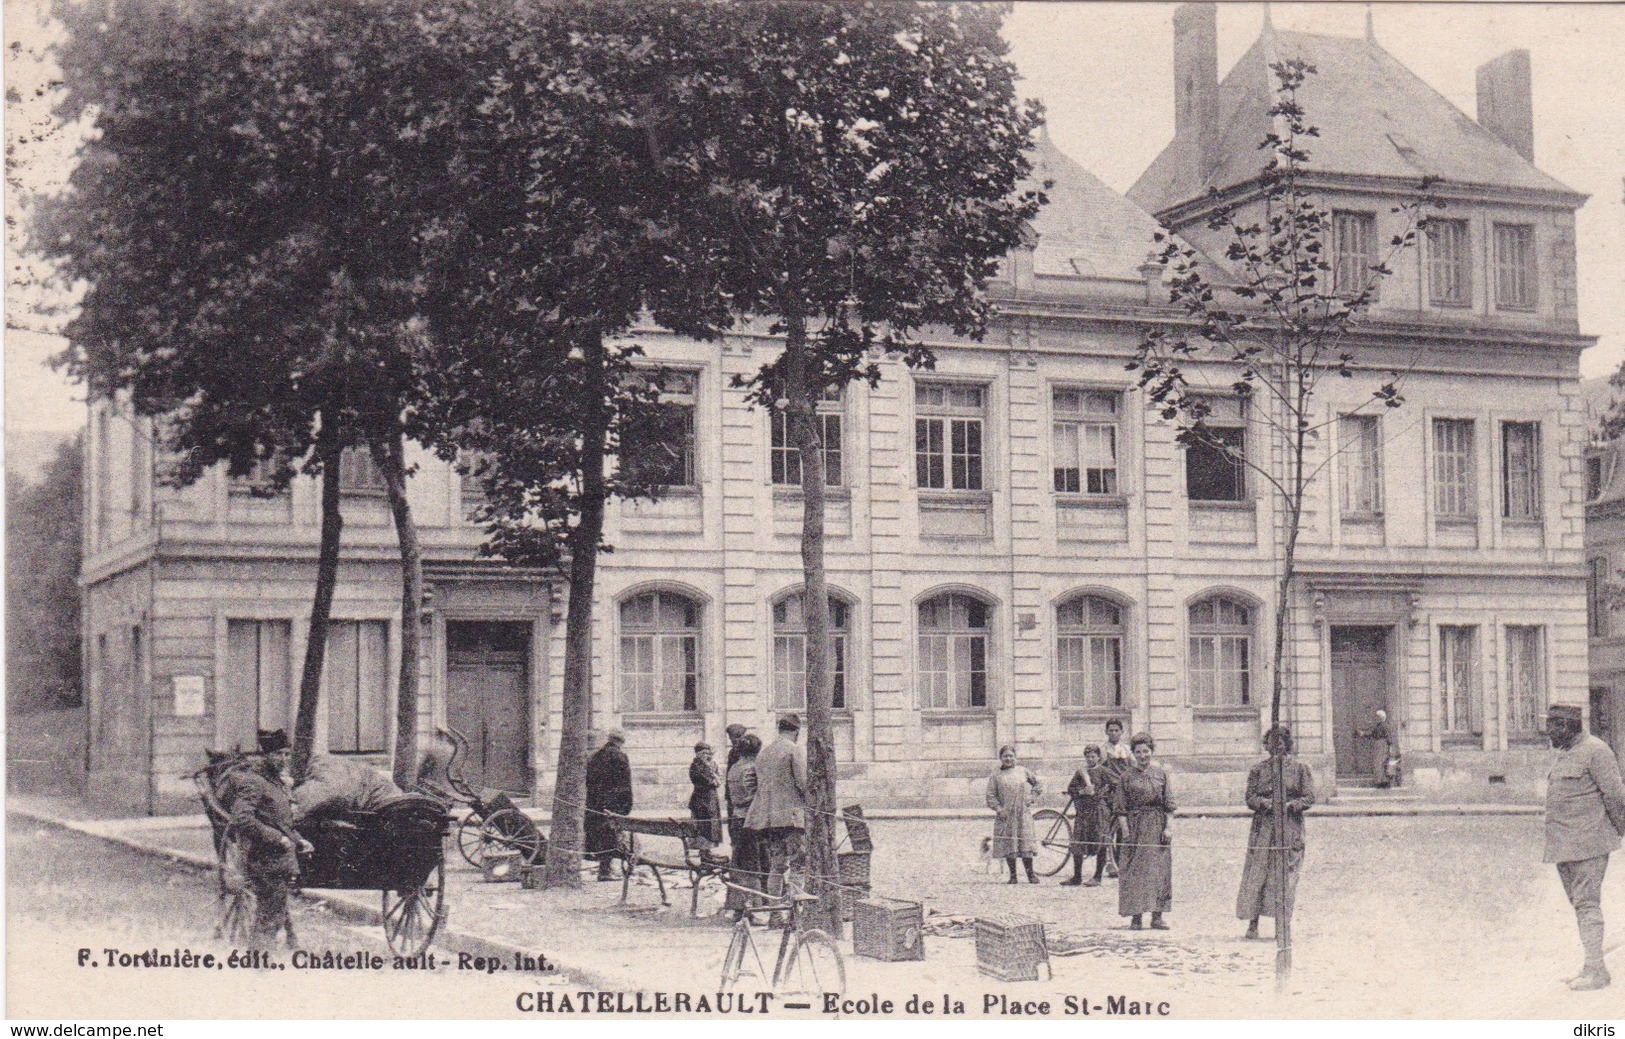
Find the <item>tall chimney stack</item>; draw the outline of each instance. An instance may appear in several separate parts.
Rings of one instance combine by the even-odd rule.
[[[1217,50],[1216,5],[1210,2],[1185,3],[1174,10],[1174,51],[1176,136],[1195,140],[1198,166],[1195,172],[1198,181],[1205,180],[1215,167],[1219,130],[1217,126]]]
[[[1527,160],[1534,161],[1531,71],[1529,50],[1516,48],[1488,62],[1477,69],[1477,121]]]

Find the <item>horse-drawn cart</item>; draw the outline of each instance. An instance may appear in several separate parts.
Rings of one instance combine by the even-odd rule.
[[[299,857],[301,889],[380,890],[384,934],[391,951],[407,957],[427,951],[445,917],[445,840],[451,820],[444,806],[431,797],[406,793],[372,811],[342,811],[300,821],[297,831],[314,849]],[[213,831],[223,909],[216,937],[247,944],[254,914],[254,893],[245,876],[243,847],[231,823],[229,811],[221,800],[230,772],[247,760],[247,755],[211,756],[211,765],[192,775]],[[288,943],[294,944],[292,926],[288,926]]]

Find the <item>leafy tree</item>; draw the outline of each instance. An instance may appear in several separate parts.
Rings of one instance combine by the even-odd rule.
[[[1277,83],[1275,101],[1268,113],[1275,128],[1260,143],[1268,158],[1256,181],[1257,195],[1215,208],[1207,227],[1221,235],[1233,277],[1209,273],[1192,248],[1160,232],[1158,262],[1171,274],[1171,300],[1189,319],[1184,325],[1157,325],[1147,331],[1128,370],[1139,370],[1139,384],[1164,419],[1175,424],[1181,445],[1211,449],[1264,482],[1277,498],[1281,547],[1276,572],[1270,727],[1280,725],[1286,666],[1286,635],[1307,491],[1336,453],[1319,446],[1340,416],[1324,417],[1319,409],[1326,380],[1355,379],[1359,357],[1357,329],[1371,308],[1397,254],[1414,246],[1433,201],[1428,179],[1391,211],[1402,217],[1403,229],[1389,240],[1389,252],[1343,287],[1335,283],[1330,244],[1332,214],[1309,190],[1309,142],[1319,135],[1298,100],[1299,87],[1317,70],[1303,60],[1289,59],[1270,65]],[[1251,453],[1238,449],[1208,424],[1214,390],[1191,379],[1191,363],[1213,363],[1233,380],[1227,389],[1267,431],[1268,449]],[[1373,387],[1362,407],[1386,409],[1403,406],[1402,372],[1394,371]],[[1275,768],[1274,845],[1285,846],[1283,755],[1272,745]],[[1291,968],[1289,912],[1277,918],[1277,975],[1284,980]],[[1281,891],[1285,891],[1286,856],[1276,856]]]
[[[7,617],[6,670],[7,707],[14,712],[75,705],[81,703],[81,656],[79,575],[83,448],[79,436],[59,446],[39,485],[29,486],[13,471],[6,472],[6,613]]]
[[[824,561],[825,466],[815,405],[826,391],[881,377],[874,351],[896,351],[911,367],[931,367],[933,354],[916,336],[931,325],[980,338],[992,311],[981,292],[1042,202],[1041,191],[1022,187],[1042,109],[1016,97],[1015,74],[999,32],[1004,10],[992,5],[764,3],[734,7],[739,27],[723,38],[733,80],[723,102],[730,114],[714,145],[702,140],[691,161],[707,173],[710,230],[691,241],[721,251],[693,269],[715,269],[738,312],[766,320],[784,339],[784,350],[748,381],[754,403],[786,413],[801,473],[803,600],[808,632],[809,867],[826,927],[838,919],[835,895],[835,775],[828,593]]]
[[[1608,403],[1594,432],[1594,440],[1605,443],[1610,442],[1625,434],[1625,362],[1608,378],[1609,394]]]
[[[432,26],[409,0],[265,3],[88,0],[58,6],[69,33],[58,53],[69,91],[61,118],[94,120],[95,131],[66,194],[40,221],[36,238],[70,278],[90,284],[60,363],[87,383],[93,397],[124,400],[139,414],[159,416],[171,481],[184,485],[222,461],[234,476],[258,468],[270,488],[285,487],[297,471],[323,477],[322,553],[295,728],[299,767],[310,754],[340,534],[337,459],[345,448],[363,444],[374,454],[388,490],[403,558],[402,666],[397,708],[396,779],[409,783],[415,764],[421,570],[405,490],[403,418],[423,337],[416,316],[424,200],[435,198],[428,172],[445,109],[429,89],[457,78],[433,45]]]

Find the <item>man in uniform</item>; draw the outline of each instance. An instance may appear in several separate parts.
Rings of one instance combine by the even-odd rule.
[[[256,901],[253,937],[255,948],[267,948],[274,943],[278,928],[287,926],[287,897],[298,875],[297,852],[312,850],[294,828],[290,791],[284,773],[289,757],[289,742],[284,730],[258,731],[259,757],[230,774],[223,803],[230,815],[232,830],[243,849],[244,874]],[[287,936],[292,943],[291,927]]]
[[[1583,731],[1580,707],[1552,704],[1547,713],[1547,734],[1556,754],[1548,776],[1544,862],[1555,863],[1566,894],[1576,915],[1586,961],[1580,973],[1567,981],[1571,990],[1586,991],[1604,988],[1612,981],[1604,961],[1604,921],[1601,909],[1601,889],[1611,851],[1619,849],[1625,830],[1625,789],[1617,760],[1603,740]]]
[[[587,852],[598,861],[597,880],[612,881],[611,870],[617,847],[616,835],[608,824],[606,813],[628,815],[633,806],[629,761],[623,749],[625,737],[618,729],[606,734],[605,744],[588,759],[586,776],[584,833]]]

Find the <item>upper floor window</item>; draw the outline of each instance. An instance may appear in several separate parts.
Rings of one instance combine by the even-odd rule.
[[[1468,305],[1471,301],[1471,265],[1467,221],[1429,218],[1427,229],[1428,268],[1430,299],[1436,305],[1455,306]]]
[[[618,671],[621,711],[626,712],[689,713],[698,709],[700,672],[698,656],[702,605],[685,595],[668,591],[652,591],[631,597],[621,602]]]
[[[843,482],[843,397],[841,387],[830,387],[825,391],[817,405],[816,415],[825,470],[826,486],[839,487]],[[791,435],[789,414],[781,408],[771,411],[770,452],[771,482],[775,485],[800,487],[802,479],[799,450],[795,445]]]
[[[973,385],[922,382],[916,385],[916,462],[917,486],[924,489],[981,490],[984,486],[983,455],[983,432],[986,415],[986,387]]]
[[[802,594],[796,593],[785,597],[773,606],[773,624],[774,628],[772,706],[774,710],[804,710],[807,704],[806,689],[809,670],[809,642]],[[832,707],[840,709],[847,707],[847,682],[846,669],[849,628],[849,609],[845,603],[831,596],[829,600],[830,634],[830,650],[829,671],[832,683]]]
[[[1247,441],[1244,403],[1237,397],[1211,399],[1202,430],[1186,447],[1186,472],[1187,498],[1192,501],[1242,502],[1247,494],[1246,461]]]
[[[1472,420],[1458,419],[1433,419],[1433,466],[1435,514],[1441,517],[1461,519],[1475,518],[1477,514],[1477,507],[1474,474],[1474,424]]]
[[[1532,625],[1508,625],[1506,629],[1506,684],[1508,699],[1508,731],[1514,734],[1533,735],[1539,733],[1546,708],[1546,686],[1543,654],[1544,628]]]
[[[1440,625],[1439,630],[1439,684],[1441,731],[1450,734],[1475,734],[1482,732],[1477,657],[1477,628],[1473,626]]]
[[[1332,260],[1333,292],[1355,294],[1365,291],[1370,282],[1370,270],[1376,263],[1376,218],[1372,212],[1334,211],[1332,215]]]
[[[1507,422],[1502,425],[1503,501],[1503,516],[1510,519],[1537,520],[1541,515],[1541,486],[1539,456],[1539,424],[1535,422]]]
[[[344,450],[340,457],[340,486],[342,493],[353,494],[382,495],[386,490],[385,481],[370,449],[365,447],[352,447]]]
[[[957,593],[947,593],[922,602],[918,608],[918,646],[917,673],[919,677],[921,707],[928,709],[982,708],[987,706],[989,617],[988,605],[970,596]]]
[[[1587,591],[1588,630],[1591,637],[1606,637],[1609,631],[1608,574],[1608,563],[1606,558],[1597,557],[1588,560]]]
[[[650,447],[648,475],[652,482],[667,487],[697,487],[695,420],[697,404],[697,374],[690,371],[664,371],[660,378],[660,403],[671,411],[677,425],[675,440]]]
[[[1059,706],[1065,707],[1105,708],[1122,706],[1123,621],[1121,608],[1109,600],[1096,596],[1083,595],[1061,604],[1056,611],[1056,663]]]
[[[1188,667],[1192,706],[1251,706],[1251,639],[1253,634],[1250,607],[1225,596],[1211,596],[1188,607]]]
[[[1341,507],[1343,515],[1372,516],[1382,513],[1380,430],[1379,420],[1376,416],[1346,415],[1339,418]]]
[[[1536,304],[1536,279],[1534,229],[1532,225],[1496,224],[1494,230],[1495,297],[1497,307],[1512,309],[1533,309]]]
[[[1052,395],[1054,452],[1053,485],[1056,492],[1114,495],[1119,493],[1117,449],[1119,428],[1119,395],[1115,393],[1072,389],[1055,389]]]
[[[231,477],[229,483],[229,493],[234,496],[269,497],[278,494],[287,494],[287,488],[278,489],[275,485],[277,461],[270,458],[256,458],[245,473]]]

